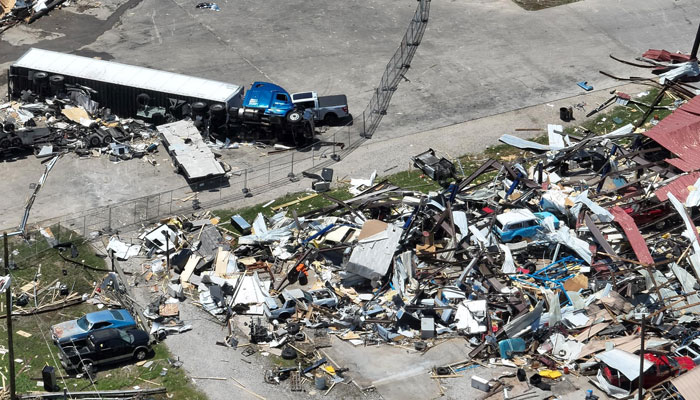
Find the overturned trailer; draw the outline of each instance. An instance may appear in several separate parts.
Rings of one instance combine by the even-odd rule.
[[[97,92],[91,94],[91,98],[121,116],[136,116],[137,112],[145,105],[152,107],[161,107],[172,113],[174,108],[184,104],[205,103],[205,106],[217,105],[225,111],[232,107],[241,105],[244,90],[242,86],[169,72],[40,49],[31,48],[14,63],[10,67],[8,73],[8,95],[12,98],[20,97],[22,90],[30,90],[41,95],[52,95],[65,91],[66,85],[84,85]]]

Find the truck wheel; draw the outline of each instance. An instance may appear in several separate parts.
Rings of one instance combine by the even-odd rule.
[[[89,138],[89,142],[90,146],[95,147],[96,147],[100,146],[101,142],[100,138],[98,136],[94,135]]]
[[[334,113],[329,113],[324,116],[324,123],[327,125],[333,126],[337,124],[338,122],[338,118],[336,114]]]
[[[80,369],[85,373],[89,375],[91,375],[94,373],[95,369],[94,363],[90,360],[82,360],[80,364]]]
[[[103,143],[106,145],[113,142],[113,137],[110,135],[106,135],[103,139]]]
[[[10,141],[7,139],[3,139],[1,140],[0,141],[0,149],[6,149],[10,147]]]
[[[34,83],[40,83],[48,79],[49,75],[45,72],[36,72],[35,74],[34,72],[33,79]]]
[[[303,118],[303,115],[301,111],[297,109],[292,109],[286,116],[286,118],[287,122],[292,123],[296,123],[300,122]]]
[[[138,349],[134,354],[134,359],[138,361],[140,361],[144,360],[147,356],[148,352],[144,349]]]
[[[20,138],[16,137],[12,139],[11,138],[11,143],[12,147],[18,147],[22,146],[22,141]]]

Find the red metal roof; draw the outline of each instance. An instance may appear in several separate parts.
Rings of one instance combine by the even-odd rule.
[[[665,62],[673,61],[678,62],[684,62],[689,61],[690,57],[689,55],[678,53],[672,53],[668,51],[664,50],[649,49],[642,56],[645,58]]]
[[[700,172],[695,172],[680,176],[664,186],[659,188],[654,192],[659,201],[664,201],[668,200],[668,193],[671,192],[680,201],[684,203],[689,193],[688,187],[694,185],[700,176]]]
[[[678,157],[665,160],[672,165],[684,171],[688,172],[700,169],[700,95],[692,99],[662,120],[655,126],[643,134],[655,141]]]
[[[632,217],[627,214],[623,209],[618,206],[609,209],[609,210],[613,216],[615,221],[621,226],[635,254],[640,262],[644,264],[653,264],[654,262],[645,241]]]

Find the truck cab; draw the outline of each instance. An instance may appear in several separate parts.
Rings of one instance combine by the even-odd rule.
[[[283,118],[289,123],[296,123],[301,122],[303,118],[303,114],[295,105],[292,101],[290,95],[286,90],[279,86],[271,83],[263,82],[254,82],[250,90],[246,92],[242,108],[238,111],[244,116],[248,113],[262,114],[276,120],[271,122],[280,122]],[[242,118],[248,120],[251,118]]]

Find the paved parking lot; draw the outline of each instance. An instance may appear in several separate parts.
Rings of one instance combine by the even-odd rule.
[[[607,58],[610,53],[629,60],[651,47],[688,51],[697,25],[686,16],[699,14],[700,6],[692,0],[666,1],[588,0],[536,12],[527,12],[508,0],[433,2],[430,23],[409,72],[397,91],[388,112],[372,142],[391,140],[393,155],[407,157],[417,151],[408,147],[424,132],[454,124],[447,142],[467,133],[457,124],[582,93],[574,82],[585,79],[597,89],[609,88],[616,83],[596,72],[601,69],[623,76],[641,72]],[[272,80],[292,91],[313,89],[322,94],[347,93],[351,110],[362,110],[403,33],[417,3],[382,0],[336,2],[331,5],[319,0],[279,2],[267,1],[220,1],[221,12],[197,9],[192,1],[112,0],[104,2],[112,16],[84,9],[82,14],[61,10],[0,39],[0,63],[6,65],[31,46],[71,52],[184,73],[246,85],[255,80]],[[184,180],[173,173],[163,152],[159,169],[135,160],[115,166],[106,160],[62,160],[35,204],[32,221],[184,186]],[[21,162],[5,163],[0,166],[10,192],[1,201],[5,212],[2,225],[19,219],[30,182],[35,182],[43,169],[39,162],[31,157]],[[478,151],[496,140],[504,131],[484,129],[471,149]],[[230,161],[242,160],[265,162],[258,154],[238,151],[230,153]],[[354,155],[366,170],[372,170],[372,159]],[[473,144],[474,138],[460,138]]]

